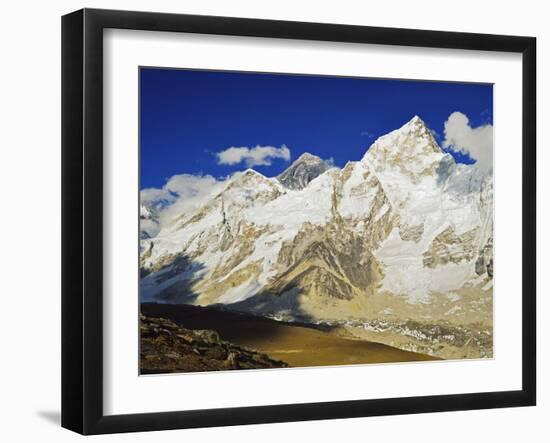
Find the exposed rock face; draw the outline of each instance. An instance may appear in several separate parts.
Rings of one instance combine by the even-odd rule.
[[[330,166],[323,160],[319,157],[308,153],[304,153],[287,169],[276,178],[286,187],[290,189],[297,190],[305,188],[311,181],[330,168]]]
[[[343,169],[331,168],[318,157],[305,154],[277,178],[268,178],[252,170],[237,174],[224,189],[199,208],[181,215],[152,238],[141,239],[141,301],[159,300],[200,305],[221,304],[229,308],[277,318],[315,322],[337,322],[347,319],[360,322],[387,321],[394,325],[386,330],[401,336],[393,345],[409,349],[414,338],[403,340],[402,323],[433,325],[440,321],[474,334],[488,329],[492,335],[493,219],[492,176],[473,166],[455,163],[453,157],[442,151],[421,119],[416,117],[400,128],[376,140],[360,161],[349,161]],[[434,355],[449,356],[449,347],[432,344]],[[478,356],[488,356],[487,346],[479,350]],[[447,294],[457,297],[450,307]],[[379,336],[389,344],[389,332]]]
[[[456,234],[453,228],[449,226],[434,238],[429,249],[423,253],[423,262],[426,267],[434,268],[443,264],[452,263],[458,264],[462,262],[470,262],[476,256],[477,250],[475,242],[477,231],[476,227],[460,235]]]
[[[436,355],[448,359],[489,358],[493,357],[492,331],[480,324],[469,326],[458,325],[440,320],[432,323],[410,320],[390,322],[383,320],[373,320],[360,325],[361,327],[349,328],[353,336],[369,340],[376,340],[409,351],[431,355]]]
[[[491,237],[481,251],[476,262],[476,274],[481,275],[487,273],[489,277],[493,278],[493,252],[492,237]]]
[[[417,115],[403,127],[379,138],[368,150],[363,158],[377,171],[383,172],[396,171],[408,178],[414,183],[418,183],[422,177],[433,176],[436,172],[442,161],[451,163],[452,157],[442,152],[429,130]],[[399,180],[395,183],[389,181],[390,188],[399,185]],[[396,193],[402,195],[401,191]],[[393,196],[397,194],[392,191]]]
[[[211,330],[192,330],[183,328],[169,320],[161,318],[153,318],[140,315],[140,373],[145,374],[180,372],[197,372],[218,370],[243,369],[279,368],[288,366],[285,362],[271,359],[267,355],[243,348],[221,340],[217,333]]]

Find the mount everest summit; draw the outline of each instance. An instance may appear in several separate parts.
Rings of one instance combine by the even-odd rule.
[[[416,116],[402,127],[376,140],[359,161],[349,161],[342,169],[306,152],[277,177],[266,177],[252,169],[235,174],[191,210],[176,214],[162,222],[155,206],[142,204],[140,211],[140,300],[212,306],[290,321],[325,324],[343,328],[354,337],[377,341],[401,348],[447,358],[492,357],[493,211],[493,190],[492,173],[472,165],[459,164],[441,149],[422,120]]]

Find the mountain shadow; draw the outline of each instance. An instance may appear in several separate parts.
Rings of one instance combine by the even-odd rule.
[[[194,291],[193,287],[197,279],[205,267],[204,264],[192,260],[185,254],[180,254],[173,259],[150,272],[140,268],[140,302],[147,302],[155,300],[164,303],[178,303],[193,304],[197,299],[199,294]]]
[[[227,305],[225,304],[214,304],[210,306],[214,309],[243,313],[249,315],[272,319],[275,321],[312,328],[325,331],[335,328],[327,323],[319,323],[317,319],[309,312],[305,308],[303,304],[300,300],[304,293],[303,289],[297,286],[287,286],[285,290],[282,294],[278,294],[268,291],[262,291],[244,300]]]
[[[153,363],[155,373],[237,369],[247,369],[251,358],[246,358],[243,365],[240,357],[237,365],[231,363],[231,356],[220,355],[220,349],[213,349],[212,342],[222,343],[236,350],[239,354],[252,355],[255,368],[324,366],[430,360],[435,358],[425,355],[406,351],[379,343],[341,337],[338,333],[313,325],[305,325],[295,322],[290,323],[232,311],[187,305],[161,304],[146,303],[141,305],[142,318],[149,319],[150,327],[145,323],[145,343],[142,334],[143,358],[142,373],[147,373]],[[194,360],[212,357],[214,352],[218,364],[198,365]],[[179,327],[185,328],[185,332],[175,331],[175,327],[167,327],[173,323]],[[186,351],[190,343],[195,343],[192,353]],[[182,366],[174,367],[179,359]],[[268,364],[257,365],[267,360]],[[206,336],[211,343],[206,343]]]
[[[188,293],[181,293],[170,300],[163,300],[158,302],[141,302],[141,313],[149,317],[158,317],[170,320],[182,327],[192,330],[212,330],[217,332],[222,340],[248,346],[254,349],[258,343],[272,343],[278,341],[284,336],[288,335],[292,328],[305,328],[319,331],[328,332],[337,327],[332,325],[315,323],[315,319],[301,306],[299,287],[287,292],[286,297],[295,299],[295,304],[288,311],[288,315],[281,311],[274,310],[266,313],[261,311],[267,306],[271,306],[274,299],[281,296],[263,292],[253,296],[244,301],[230,304],[213,304],[206,307],[194,305],[190,302],[176,302],[172,300],[192,299]]]
[[[454,159],[450,156],[444,156],[438,164],[435,171],[436,175],[436,182],[439,187],[443,186],[447,181],[452,172],[452,169],[455,164]]]
[[[141,313],[150,317],[159,317],[171,320],[182,327],[192,330],[213,330],[217,332],[222,340],[240,344],[246,343],[250,339],[261,342],[267,342],[275,340],[281,331],[280,327],[283,323],[267,318],[227,309],[219,309],[211,306],[205,307],[182,304],[150,303],[141,303]]]

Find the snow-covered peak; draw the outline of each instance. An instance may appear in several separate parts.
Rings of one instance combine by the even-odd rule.
[[[423,176],[435,175],[439,165],[445,155],[438,145],[429,129],[420,117],[414,116],[411,120],[398,129],[377,139],[370,147],[364,156],[363,161],[370,165],[378,174],[390,171],[401,174],[416,182]]]
[[[270,183],[270,179],[259,172],[249,168],[244,171],[235,173],[229,180],[225,189],[230,189],[237,186],[242,186],[246,187],[253,186],[264,183]]]
[[[394,157],[398,155],[404,155],[409,156],[414,155],[431,154],[435,153],[442,154],[442,151],[437,144],[431,132],[421,118],[415,115],[412,119],[399,128],[377,139],[366,152],[364,158],[371,158],[376,156],[389,157]]]
[[[290,189],[297,190],[302,189],[308,185],[311,181],[330,168],[330,165],[325,161],[319,157],[307,152],[304,153],[297,159],[282,173],[277,177],[280,183]]]
[[[225,188],[218,196],[227,202],[231,202],[239,206],[246,207],[254,205],[261,204],[278,197],[283,190],[280,184],[273,180],[252,169],[248,169],[245,171],[234,175]]]
[[[249,168],[242,172],[243,175],[248,176],[256,176],[256,175],[262,178],[266,178],[264,175],[257,171],[251,168]]]
[[[308,152],[304,152],[304,153],[300,155],[296,161],[293,163],[305,161],[308,162],[319,162],[323,160],[319,157]]]
[[[430,132],[425,122],[417,115],[415,115],[407,122],[402,126],[393,132],[397,131],[405,133],[413,133],[417,135],[426,135]]]
[[[426,125],[422,119],[417,115],[416,115],[411,118],[412,119],[400,128],[402,131],[406,128],[410,129],[408,130],[413,130],[417,129],[421,130],[426,129]]]

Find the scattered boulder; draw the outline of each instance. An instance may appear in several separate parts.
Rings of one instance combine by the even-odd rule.
[[[184,328],[169,320],[162,318],[152,318],[141,314],[140,319],[140,336],[141,340],[140,353],[140,373],[145,374],[150,374],[184,372],[197,372],[236,369],[279,368],[288,366],[285,362],[272,359],[266,355],[222,340],[217,332],[212,330],[193,330]]]

